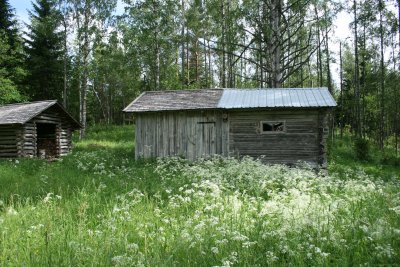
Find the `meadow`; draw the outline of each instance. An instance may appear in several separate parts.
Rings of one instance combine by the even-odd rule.
[[[331,147],[328,172],[317,173],[305,165],[297,168],[278,165],[267,166],[248,158],[240,160],[218,158],[191,163],[179,158],[145,161],[134,161],[133,126],[91,127],[86,141],[76,142],[73,153],[55,162],[33,159],[0,160],[0,266],[288,266],[302,266],[397,265],[400,261],[400,167],[375,151],[368,161],[355,161],[348,136],[335,142]]]

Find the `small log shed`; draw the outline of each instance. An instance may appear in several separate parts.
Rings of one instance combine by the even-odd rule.
[[[56,158],[68,154],[72,148],[72,132],[77,129],[81,129],[81,125],[55,100],[26,103],[5,105],[0,107],[0,158],[31,157]]]
[[[136,127],[135,146],[135,158],[143,158],[175,156],[181,156],[191,160],[214,155],[233,157],[249,156],[262,159],[265,163],[296,164],[300,161],[324,167],[326,163],[326,141],[328,134],[328,113],[337,105],[327,88],[286,88],[284,89],[216,89],[169,91],[154,91],[144,92],[128,106],[123,111],[134,114]]]

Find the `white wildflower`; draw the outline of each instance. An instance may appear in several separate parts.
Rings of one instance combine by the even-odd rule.
[[[138,244],[134,243],[130,243],[127,245],[127,249],[134,251],[137,251],[139,248]]]
[[[213,254],[218,254],[219,252],[219,251],[218,247],[212,247],[211,250],[211,252],[215,253]]]
[[[49,203],[52,199],[52,197],[53,193],[48,193],[44,199],[43,200],[44,203]]]
[[[400,215],[400,206],[398,206],[388,209],[396,213],[396,215]]]
[[[8,207],[7,212],[8,215],[16,215],[19,213],[12,207]]]

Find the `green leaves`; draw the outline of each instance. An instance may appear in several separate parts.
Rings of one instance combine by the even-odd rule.
[[[0,104],[4,104],[16,102],[21,102],[22,98],[15,85],[10,79],[0,77]]]

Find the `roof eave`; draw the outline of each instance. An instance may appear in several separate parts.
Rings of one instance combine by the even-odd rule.
[[[144,113],[161,112],[172,112],[189,111],[204,111],[217,110],[221,110],[221,108],[213,107],[211,108],[205,108],[187,109],[168,109],[150,110],[144,110],[128,111],[125,109],[124,108],[123,112],[128,113]]]
[[[125,110],[122,112],[136,114],[141,113],[145,113],[166,112],[172,112],[191,111],[203,111],[218,110],[222,111],[241,110],[266,110],[287,109],[302,109],[300,110],[309,109],[332,109],[336,107],[337,106],[318,106],[298,107],[294,106],[290,107],[284,106],[281,106],[277,107],[241,107],[223,108],[219,107],[213,108],[208,108],[188,109],[184,109],[154,110],[143,110],[129,111]]]

